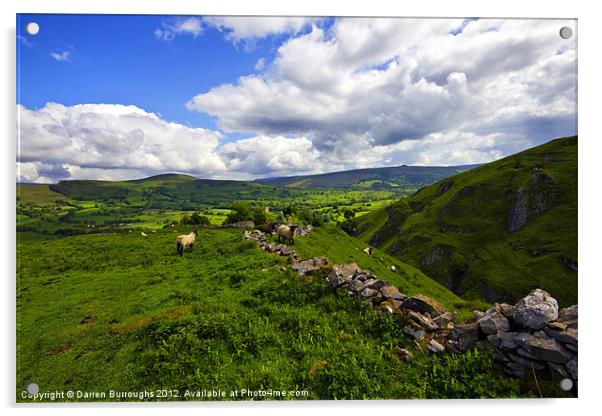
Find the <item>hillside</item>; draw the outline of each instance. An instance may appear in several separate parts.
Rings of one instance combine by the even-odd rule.
[[[253,242],[241,240],[241,230],[201,228],[195,249],[179,258],[174,247],[174,237],[188,229],[161,230],[143,237],[137,232],[67,237],[42,241],[18,241],[17,284],[17,386],[25,385],[33,379],[47,390],[109,391],[180,390],[179,397],[167,396],[164,400],[204,399],[181,396],[185,390],[290,389],[308,392],[298,399],[346,399],[508,397],[533,393],[519,390],[517,381],[503,377],[492,368],[492,357],[486,353],[436,356],[423,353],[392,319],[379,315],[367,304],[329,288],[323,279],[302,279],[287,268],[283,258],[260,251]],[[371,258],[360,251],[365,244],[330,227],[300,238],[294,246],[303,257],[328,254],[335,261],[353,261],[401,287],[408,294],[423,293],[437,298],[452,310],[469,315],[472,306],[410,266],[377,251]],[[410,349],[415,356],[408,364],[396,357],[395,350],[400,347]],[[398,265],[398,272],[388,270],[390,263]],[[115,399],[136,401],[136,397]]]
[[[452,166],[448,167],[414,166],[401,165],[403,166],[352,170],[312,175],[258,179],[256,182],[267,185],[276,186],[285,186],[295,188],[344,187],[349,187],[359,189],[383,189],[408,188],[417,189],[447,177],[473,168],[478,165]]]
[[[489,301],[515,301],[523,294],[536,287],[546,288],[564,307],[577,301],[577,136],[559,139],[437,182],[388,207],[374,211],[354,220],[346,228],[353,234],[399,259],[415,266],[465,298],[481,297]]]

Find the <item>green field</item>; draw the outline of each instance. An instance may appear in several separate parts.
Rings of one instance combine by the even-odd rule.
[[[221,227],[223,223],[259,218],[258,222],[285,221],[316,226],[312,233],[295,239],[294,248],[303,259],[326,255],[335,264],[355,263],[396,286],[407,295],[425,294],[457,314],[457,323],[473,318],[473,309],[486,310],[494,300],[515,300],[537,286],[549,291],[564,306],[576,302],[577,286],[577,138],[565,138],[483,166],[448,177],[450,169],[402,169],[404,175],[391,179],[400,169],[367,171],[299,178],[270,179],[266,182],[213,181],[172,174],[131,181],[65,181],[52,185],[17,184],[17,401],[25,401],[18,392],[33,381],[45,391],[149,391],[156,396],[144,400],[372,399],[518,397],[562,397],[556,378],[516,380],[501,373],[491,351],[480,349],[459,356],[448,352],[435,356],[403,332],[399,323],[376,312],[370,305],[329,288],[324,278],[302,279],[288,268],[284,258],[259,250],[253,241],[241,240],[243,229]],[[286,396],[193,397],[185,391],[240,391],[286,391]],[[509,231],[509,214],[521,192],[527,196],[525,223]],[[181,257],[176,253],[175,236],[199,230],[198,243]],[[77,397],[81,401],[138,401],[137,397]],[[408,349],[414,356],[407,364],[395,355],[397,348]],[[416,191],[415,184],[442,177],[446,179]],[[375,248],[372,257],[362,252],[369,244]],[[320,185],[340,181],[328,188]]]
[[[182,401],[185,390],[212,389],[297,390],[306,395],[294,399],[333,399],[509,397],[532,395],[530,387],[501,376],[492,367],[492,357],[486,353],[434,356],[423,353],[391,319],[378,315],[369,305],[331,290],[322,279],[304,280],[289,271],[282,271],[283,258],[261,252],[253,242],[240,240],[241,230],[202,228],[194,251],[179,258],[174,247],[175,236],[186,229],[162,230],[145,238],[135,233],[77,236],[41,241],[19,241],[17,320],[17,387],[23,387],[33,380],[45,389],[95,391],[178,390]],[[436,296],[453,310],[459,298],[415,269],[383,254],[369,257],[357,250],[364,244],[330,228],[298,239],[296,248],[304,257],[318,253],[332,256],[334,261],[355,261],[399,285],[410,294],[420,292]],[[405,364],[393,354],[398,346],[410,349],[416,358]],[[396,274],[385,269],[393,260],[401,268]]]

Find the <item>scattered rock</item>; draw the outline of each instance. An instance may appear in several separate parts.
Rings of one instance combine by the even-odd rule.
[[[449,329],[449,330],[453,329],[454,325],[455,314],[451,312],[448,311],[436,317],[432,320],[433,323],[438,326],[439,329]]]
[[[386,285],[379,289],[384,299],[393,299],[402,301],[407,297],[401,293],[395,286],[390,285]]]
[[[428,313],[432,317],[436,317],[447,311],[441,304],[434,300],[422,294],[419,294],[405,299],[402,304],[402,308],[422,313]]]
[[[329,280],[329,285],[333,288],[337,288],[349,283],[354,276],[356,272],[360,270],[356,263],[350,263],[352,264],[338,265],[334,265],[332,269],[331,276]]]
[[[449,343],[455,351],[454,352],[462,353],[474,347],[479,340],[479,329],[478,325],[475,321],[474,323],[460,324],[455,325],[449,335]]]
[[[513,315],[514,321],[520,325],[532,329],[539,330],[546,326],[547,323],[557,320],[558,316],[558,302],[546,292],[540,289],[535,289],[528,295],[517,303]]]
[[[292,265],[291,268],[297,272],[302,276],[310,275],[314,273],[319,270],[322,270],[329,265],[328,257],[320,256],[322,257],[315,257],[311,259],[307,260],[301,261]]]
[[[426,331],[421,328],[413,327],[409,325],[407,325],[403,327],[404,334],[405,333],[411,336],[416,339],[421,339],[425,337],[426,335]]]
[[[428,330],[433,331],[437,330],[438,326],[429,318],[415,311],[407,310],[405,313],[409,318],[421,327]]]
[[[427,348],[431,351],[435,353],[439,353],[444,351],[445,349],[445,347],[435,340],[433,339],[431,339],[428,344]]]
[[[412,359],[413,355],[411,352],[405,349],[398,347],[397,347],[395,351],[395,355],[401,360],[407,363],[408,362]]]
[[[546,366],[534,360],[529,359],[522,356],[509,352],[505,355],[515,362],[527,368],[532,368],[536,370],[543,370],[547,367]]]

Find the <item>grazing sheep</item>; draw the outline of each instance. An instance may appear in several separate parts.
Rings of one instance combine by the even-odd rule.
[[[371,256],[373,252],[373,248],[371,247],[367,247],[361,251],[365,252],[364,253],[370,256]]]
[[[147,237],[149,235],[145,234],[147,233],[141,232],[141,236],[143,237]]]
[[[286,243],[286,240],[289,240],[291,244],[294,244],[294,239],[295,233],[298,227],[300,226],[294,225],[281,225],[276,228],[276,232],[278,236],[278,241],[281,241],[281,237]]]
[[[197,230],[195,229],[190,233],[186,235],[179,235],[176,240],[177,250],[178,253],[181,257],[183,254],[184,248],[189,247],[190,247],[192,251],[195,240],[198,234]]]

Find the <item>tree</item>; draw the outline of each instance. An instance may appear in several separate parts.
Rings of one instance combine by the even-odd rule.
[[[344,213],[343,214],[345,218],[345,219],[349,220],[355,217],[355,212],[350,209],[345,209]]]

